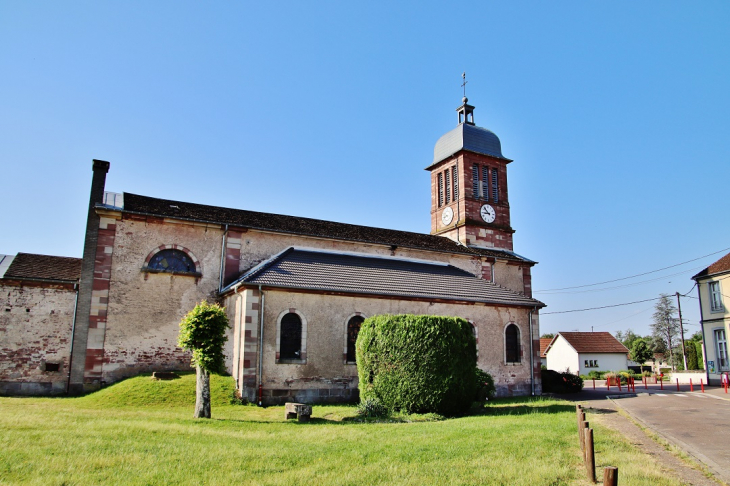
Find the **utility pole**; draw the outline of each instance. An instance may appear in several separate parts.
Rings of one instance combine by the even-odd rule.
[[[683,356],[684,370],[687,371],[688,369],[686,352],[685,348],[685,344],[683,324],[682,318],[680,298],[680,293],[676,291],[676,295],[678,304],[678,308],[680,324],[680,329],[682,345],[682,352]]]

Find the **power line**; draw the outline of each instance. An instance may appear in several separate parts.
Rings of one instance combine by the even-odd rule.
[[[636,304],[645,302],[654,301],[661,299],[663,297],[659,297],[625,303],[589,308],[563,311],[545,312],[539,315],[558,314],[571,313],[575,312],[579,312],[609,308],[618,307]],[[679,294],[683,297],[688,297],[689,292],[690,292],[694,289],[694,285],[686,294]]]
[[[723,252],[730,250],[730,248],[726,248],[700,257],[699,257],[680,263],[661,268],[659,269],[630,276],[602,282],[590,284],[562,288],[539,290],[533,292],[536,293],[564,290],[589,287],[611,283],[655,273],[689,263]]]

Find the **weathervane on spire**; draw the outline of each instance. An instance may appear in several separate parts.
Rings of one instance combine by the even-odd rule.
[[[466,90],[466,83],[467,85],[468,81],[466,81],[466,74],[464,71],[461,76],[463,80],[463,82],[461,85],[461,86],[463,89],[463,94],[464,102],[467,102],[468,100],[466,97],[466,93],[465,88]]]

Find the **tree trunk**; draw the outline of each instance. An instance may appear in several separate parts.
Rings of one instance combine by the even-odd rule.
[[[211,405],[210,382],[210,373],[199,366],[196,366],[196,400],[194,418],[211,418]]]

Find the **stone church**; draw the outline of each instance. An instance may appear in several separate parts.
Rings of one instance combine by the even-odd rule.
[[[84,250],[82,259],[28,254],[0,255],[0,394],[80,394],[143,372],[190,369],[190,356],[176,347],[179,320],[202,299],[220,299],[226,307],[232,327],[227,344],[227,366],[242,397],[259,403],[347,401],[356,398],[358,382],[354,346],[362,320],[371,315],[405,313],[459,316],[472,323],[478,346],[478,366],[493,375],[499,396],[541,394],[538,311],[545,305],[531,297],[531,268],[536,263],[514,252],[507,178],[508,163],[496,134],[474,124],[474,109],[465,97],[457,112],[459,125],[436,141],[433,160],[426,168],[431,174],[431,233],[424,234],[197,204],[126,193],[104,192],[109,162],[94,159]]]

